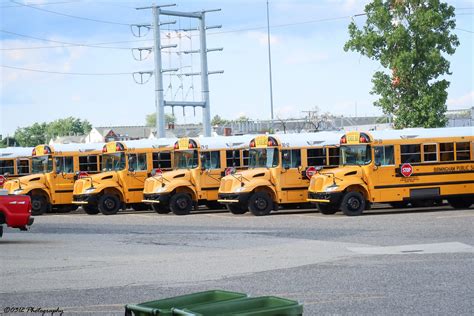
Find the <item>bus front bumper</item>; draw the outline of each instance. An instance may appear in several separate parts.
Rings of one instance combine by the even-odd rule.
[[[343,194],[343,192],[308,192],[308,196],[307,201],[314,203],[338,204],[339,204],[342,198]]]
[[[98,203],[99,198],[97,194],[79,194],[77,195],[73,195],[73,199],[72,204],[79,205],[85,205],[90,204],[97,205]]]
[[[144,194],[144,198],[142,201],[143,203],[150,204],[156,204],[154,203],[165,205],[169,204],[170,198],[171,198],[171,194],[169,193],[162,193],[158,194]]]
[[[236,204],[247,205],[250,195],[250,193],[219,193],[218,196],[218,201],[219,203],[228,204]]]

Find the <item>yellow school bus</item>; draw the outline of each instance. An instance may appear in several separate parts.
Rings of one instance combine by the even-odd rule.
[[[224,208],[216,201],[220,182],[224,173],[243,168],[248,164],[248,146],[251,136],[245,135],[241,136],[217,137],[181,138],[174,144],[174,170],[156,174],[146,180],[144,191],[144,202],[151,204],[157,213],[164,214],[172,212],[177,215],[184,215],[189,214],[191,210],[201,204],[207,205],[209,209]]]
[[[31,163],[31,159],[32,147],[9,147],[5,148],[0,148],[0,188],[2,188],[5,182],[9,179],[13,179],[22,176],[30,174]]]
[[[266,215],[280,206],[287,207],[293,207],[302,206],[307,203],[306,199],[309,182],[309,176],[314,173],[317,167],[324,167],[337,166],[339,161],[339,149],[336,145],[343,133],[333,132],[321,132],[319,133],[285,134],[277,135],[260,135],[251,140],[249,146],[249,169],[226,176],[221,181],[220,185],[218,202],[225,204],[230,211],[235,214],[243,214],[248,211],[257,216]]]
[[[81,206],[87,214],[94,215],[100,212],[105,215],[115,215],[119,210],[131,207],[135,210],[146,210],[149,206],[142,203],[143,197],[144,180],[149,177],[154,168],[170,169],[172,165],[172,149],[176,139],[161,138],[159,139],[149,139],[126,141],[116,141],[107,143],[103,146],[101,160],[102,173],[77,180],[74,186],[73,203]]]
[[[316,204],[322,214],[333,214],[340,210],[349,217],[359,215],[373,203],[389,203],[396,207],[404,206],[410,203],[415,206],[424,205],[428,206],[445,199],[455,208],[468,208],[474,201],[474,175],[473,136],[474,128],[470,127],[460,128],[410,129],[387,131],[359,132],[350,132],[341,137],[341,166],[328,172],[324,171],[312,177],[307,200]]]
[[[70,211],[78,208],[72,204],[72,195],[74,182],[77,178],[80,172],[94,173],[99,171],[99,159],[101,144],[66,144],[57,146],[41,145],[37,146],[32,150],[31,157],[31,175],[21,177],[5,182],[5,188],[12,194],[27,194],[31,196],[32,210],[32,215],[40,215],[51,210]]]

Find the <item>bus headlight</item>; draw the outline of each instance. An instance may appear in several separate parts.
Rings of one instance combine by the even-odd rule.
[[[85,190],[86,195],[87,194],[93,193],[96,189],[92,187]]]
[[[331,185],[327,187],[326,186],[325,192],[332,192],[337,190],[338,188],[339,190],[339,186],[335,185]]]
[[[161,193],[165,191],[166,190],[165,186],[161,186],[156,189],[156,193]]]
[[[245,190],[245,189],[246,188],[241,186],[237,188],[233,191],[239,193]]]
[[[23,189],[17,189],[13,191],[13,194],[18,195],[20,195],[23,191]]]

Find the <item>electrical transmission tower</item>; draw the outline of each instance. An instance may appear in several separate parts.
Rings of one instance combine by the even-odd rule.
[[[157,6],[139,7],[136,10],[151,9],[153,14],[153,24],[138,24],[130,26],[135,36],[144,36],[142,30],[150,31],[152,28],[154,35],[154,47],[147,47],[137,48],[139,57],[135,59],[142,60],[147,58],[142,56],[146,51],[146,55],[154,52],[154,71],[143,71],[134,73],[135,82],[142,84],[146,83],[150,79],[151,75],[155,74],[155,95],[156,117],[156,129],[158,137],[165,137],[165,124],[164,107],[169,106],[173,108],[177,106],[185,108],[186,107],[200,107],[203,109],[202,114],[204,136],[211,136],[209,84],[208,74],[220,74],[224,71],[208,71],[207,53],[213,51],[222,51],[224,48],[207,49],[206,36],[206,30],[222,27],[221,25],[213,26],[206,26],[206,13],[220,11],[220,9],[212,10],[206,10],[198,12],[182,12],[165,10],[161,9],[165,7],[175,6],[175,4]],[[201,101],[171,100],[165,100],[163,86],[163,73],[172,72],[177,72],[179,68],[162,69],[162,49],[176,48],[178,44],[166,45],[161,45],[160,31],[160,27],[164,25],[175,24],[177,21],[161,22],[160,15],[196,19],[200,22],[197,28],[184,29],[179,31],[199,31],[200,46],[199,50],[193,50],[183,51],[184,54],[189,54],[200,53],[200,65],[201,71],[196,73],[184,73],[185,76],[201,76]],[[139,31],[134,33],[134,26]],[[144,80],[144,75],[148,76]]]

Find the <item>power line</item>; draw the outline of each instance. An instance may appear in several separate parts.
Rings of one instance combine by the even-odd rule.
[[[74,3],[78,3],[82,2],[79,0],[74,1],[67,1],[55,2],[37,3],[29,3],[30,6],[43,6],[47,5],[66,4]],[[0,6],[0,8],[14,8],[21,7],[24,5],[8,5],[4,6]]]
[[[10,66],[6,65],[0,65],[0,67],[18,70],[34,72],[64,75],[70,75],[91,76],[106,76],[127,75],[133,75],[130,73],[124,73],[126,72],[118,73],[87,73],[67,72],[63,72],[51,71],[35,69],[26,68]]]
[[[12,2],[19,5],[40,11],[47,12],[49,13],[67,17],[72,18],[89,21],[108,24],[119,25],[130,26],[130,24],[112,21],[101,20],[78,16],[68,14],[50,10],[30,5],[21,3],[11,0],[11,2]]]
[[[61,46],[64,47],[75,47],[73,46],[82,47],[105,48],[110,49],[129,49],[131,48],[123,47],[103,46],[99,46],[100,42],[99,44],[86,44],[76,43],[61,41],[47,39],[18,33],[0,29],[0,32],[17,36],[22,37],[29,38],[37,40],[49,42],[62,44],[69,45],[67,46]],[[14,49],[6,49],[2,48],[1,50],[16,50]],[[51,49],[51,46],[47,46],[50,47]]]
[[[474,31],[464,29],[460,28],[456,28],[454,29],[458,30],[470,33],[474,33]]]

